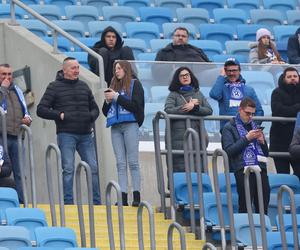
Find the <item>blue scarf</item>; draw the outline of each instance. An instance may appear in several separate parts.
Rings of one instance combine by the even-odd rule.
[[[0,145],[0,166],[2,166],[4,161],[4,150],[2,145]]]
[[[32,120],[29,114],[26,103],[22,90],[16,85],[13,85],[13,89],[15,92],[21,105],[21,106],[23,113],[24,117],[28,117],[31,121]],[[2,101],[1,106],[5,112],[6,114],[7,112],[7,100],[5,95]]]
[[[258,156],[263,156],[264,158],[264,154],[262,150],[260,145],[256,139],[249,143],[248,145],[244,151],[243,153],[243,157],[244,167],[253,166],[259,166]],[[241,137],[246,137],[246,136],[248,132],[244,127],[244,124],[242,120],[241,119],[239,114],[237,114],[235,120],[237,129],[240,136]],[[257,127],[251,118],[251,120],[250,121],[252,129],[257,129]]]
[[[239,81],[237,82],[227,82],[226,81],[225,86],[229,88],[228,89],[230,98],[229,101],[229,107],[237,107],[239,106],[241,101],[244,97],[244,93],[245,83],[244,81],[239,79]]]
[[[185,86],[182,86],[181,85],[180,90],[185,91],[192,91],[193,89],[193,87],[189,85],[183,85]]]

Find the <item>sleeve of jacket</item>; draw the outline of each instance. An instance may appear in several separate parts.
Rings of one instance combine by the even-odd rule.
[[[218,101],[220,101],[223,97],[223,93],[224,83],[225,77],[220,75],[217,79],[215,84],[213,86],[209,93],[209,96],[214,99]]]
[[[91,90],[89,88],[89,107],[91,115],[91,121],[93,122],[98,118],[100,111],[99,113],[99,108],[96,102]]]
[[[201,56],[205,62],[210,62],[209,58],[208,57],[202,49],[198,48],[198,50]]]
[[[300,46],[298,40],[296,36],[293,36],[289,38],[287,48],[287,54],[289,61],[289,63],[294,64],[300,64]]]
[[[4,161],[2,166],[1,169],[0,177],[9,177],[12,171],[12,165],[9,157],[7,153],[5,152],[4,151],[3,158]]]
[[[102,110],[103,114],[106,118],[107,116],[107,114],[111,105],[111,104],[106,102],[105,100],[102,107]]]
[[[166,100],[164,108],[164,111],[169,114],[186,114],[186,112],[182,111],[182,105],[177,105],[176,107],[176,93],[172,92],[170,92]]]
[[[290,154],[293,159],[300,159],[300,128],[298,128],[298,129],[294,135],[293,136],[289,149]]]
[[[48,86],[37,107],[37,115],[42,118],[52,120],[59,120],[61,111],[53,109],[53,104],[55,100],[55,87],[53,82],[48,85]]]
[[[257,48],[252,48],[249,53],[249,62],[252,63],[259,63],[258,54]]]
[[[273,116],[293,117],[296,117],[298,112],[300,111],[300,104],[298,103],[289,106],[285,105],[282,99],[282,97],[278,89],[276,89],[272,92],[271,99],[271,107]]]
[[[96,58],[93,56],[89,54],[88,55],[88,63],[91,70],[91,71],[97,75],[99,75],[99,71],[98,62],[97,58]],[[96,52],[97,53],[98,53],[97,48],[92,47],[94,48],[91,49]]]
[[[125,60],[135,60],[133,52],[131,48],[127,46],[124,46],[122,49],[122,59]]]
[[[210,115],[214,112],[213,111],[210,105],[202,93],[200,91],[200,104],[196,106],[195,107],[192,111],[191,113],[195,115],[201,116],[205,116]]]

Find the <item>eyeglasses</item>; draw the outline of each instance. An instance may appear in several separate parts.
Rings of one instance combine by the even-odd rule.
[[[255,113],[250,112],[243,110],[244,113],[248,116],[255,116]]]
[[[187,74],[182,74],[178,76],[181,78],[183,78],[190,77],[190,73],[185,73]]]

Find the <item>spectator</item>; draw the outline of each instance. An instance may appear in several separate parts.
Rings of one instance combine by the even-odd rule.
[[[299,74],[296,68],[288,67],[283,72],[279,78],[278,82],[278,86],[272,93],[271,98],[271,102],[272,116],[285,117],[296,117],[298,112],[300,111],[300,95]],[[270,131],[270,150],[273,152],[287,152],[292,139],[295,123],[293,122],[273,122]],[[292,159],[279,157],[273,157],[277,173],[290,173],[290,163],[295,171],[293,172],[298,172],[297,169],[299,167]]]
[[[15,188],[15,184],[14,180],[9,177],[11,175],[12,169],[12,165],[8,155],[5,151],[2,145],[0,145],[0,187],[8,187]]]
[[[175,72],[172,80],[169,86],[170,93],[167,98],[165,105],[165,112],[170,114],[191,115],[202,116],[211,115],[213,111],[211,107],[204,96],[199,89],[199,84],[197,79],[194,75],[192,71],[187,67],[179,67]],[[186,128],[185,120],[172,120],[171,125],[171,135],[172,149],[177,150],[183,150],[183,139]],[[184,159],[183,155],[173,155],[173,172],[185,172],[185,168]],[[191,127],[200,133],[200,125],[199,121],[191,121]]]
[[[289,150],[291,157],[292,161],[295,165],[297,167],[293,168],[294,172],[294,176],[295,174],[300,180],[300,167],[299,169],[300,163],[300,127],[298,128],[297,128],[294,134],[290,145]]]
[[[14,84],[12,77],[12,67],[8,64],[0,64],[0,100],[1,106],[6,112],[7,139],[8,146],[8,150],[9,158],[11,159],[14,178],[16,183],[16,188],[18,195],[20,203],[24,203],[23,196],[22,185],[20,169],[18,151],[18,144],[17,137],[20,131],[20,126],[23,124],[30,126],[32,120],[27,109],[25,99],[22,90],[18,86]]]
[[[107,118],[107,127],[111,127],[111,135],[112,143],[117,163],[118,181],[120,185],[122,193],[122,203],[124,206],[128,206],[128,188],[127,165],[127,159],[130,171],[133,189],[133,199],[132,206],[139,206],[140,202],[140,190],[141,182],[139,162],[139,128],[142,124],[144,119],[144,90],[139,80],[134,78],[130,63],[126,61],[119,61],[114,64],[114,76],[111,83],[110,88],[106,90],[104,94],[106,99],[103,105],[102,111]]]
[[[91,168],[92,174],[93,198],[94,204],[100,204],[100,192],[98,171],[92,129],[93,123],[99,115],[99,109],[95,101],[92,93],[87,84],[79,79],[79,62],[74,58],[68,57],[63,61],[62,71],[58,72],[56,80],[49,84],[37,108],[37,115],[43,119],[55,120],[58,145],[61,151],[62,158],[64,197],[65,204],[73,204],[73,188],[75,153],[76,149],[82,160],[88,163]]]
[[[256,126],[251,117],[256,113],[256,105],[254,101],[246,96],[240,103],[237,115],[227,123],[224,127],[221,140],[223,148],[227,154],[229,159],[230,171],[234,173],[236,181],[238,195],[239,197],[239,213],[245,213],[247,212],[245,195],[244,174],[245,169],[250,166],[257,168],[261,174],[263,196],[264,210],[265,214],[267,214],[270,192],[270,188],[267,173],[266,165],[268,154],[268,147],[261,129]],[[255,206],[255,213],[259,213],[258,196],[256,185],[256,178],[254,173],[251,173],[249,178],[251,202],[253,202]]]
[[[113,65],[115,60],[135,60],[133,54],[132,49],[126,46],[123,46],[123,42],[121,37],[116,30],[112,26],[108,26],[103,32],[101,36],[101,41],[96,42],[92,48],[95,52],[102,56],[104,65],[105,75],[105,80],[109,87],[111,80],[113,76]],[[99,75],[99,71],[98,60],[94,57],[88,54],[88,63],[92,72]]]
[[[281,59],[281,57],[276,48],[275,43],[271,41],[271,35],[270,31],[264,28],[262,28],[256,31],[256,42],[249,43],[250,50],[249,59],[250,63],[257,63],[264,64],[268,63],[277,64],[282,64],[286,63]]]
[[[287,54],[288,58],[290,64],[300,64],[300,28],[298,28],[294,35],[290,36],[288,40],[287,50]]]
[[[242,99],[245,97],[249,97],[255,101],[256,105],[256,110],[255,115],[262,116],[264,115],[264,113],[259,100],[256,95],[255,90],[251,87],[246,85],[246,81],[243,78],[240,73],[241,72],[240,63],[234,58],[228,58],[225,63],[220,75],[217,79],[209,94],[211,98],[217,100],[219,104],[219,115],[227,115],[234,116],[238,113],[238,108]],[[226,122],[224,120],[220,122],[221,132]]]

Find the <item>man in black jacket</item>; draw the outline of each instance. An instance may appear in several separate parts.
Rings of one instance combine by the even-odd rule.
[[[132,49],[126,46],[123,46],[123,42],[120,36],[116,30],[112,26],[108,26],[103,32],[101,36],[101,40],[95,43],[95,44],[92,48],[95,52],[102,56],[103,60],[105,73],[104,74],[105,80],[109,87],[111,80],[113,76],[113,65],[115,60],[135,60],[133,54]],[[94,57],[88,54],[88,63],[92,72],[99,75],[99,71],[98,60]]]
[[[62,73],[57,75],[57,79],[49,84],[37,108],[37,115],[42,118],[56,121],[56,125],[57,139],[58,145],[61,151],[62,159],[64,194],[65,204],[73,204],[73,182],[74,172],[75,150],[77,150],[82,160],[88,163],[91,168],[92,173],[93,195],[94,204],[101,204],[98,171],[92,129],[92,125],[99,115],[99,109],[94,99],[92,92],[86,83],[78,79],[79,73],[79,62],[74,58],[69,57],[64,60]]]
[[[287,52],[288,60],[290,64],[300,64],[300,28],[298,28],[294,35],[290,36],[288,40]]]

